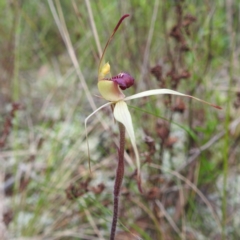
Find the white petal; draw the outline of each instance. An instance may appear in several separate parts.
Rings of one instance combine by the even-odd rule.
[[[85,120],[85,128],[86,140],[87,144],[88,156],[89,168],[91,171],[90,164],[90,155],[89,146],[88,139],[87,126],[87,122],[89,119],[91,117],[100,110],[105,107],[113,103],[109,102],[105,104],[100,107],[90,114]]]
[[[150,90],[139,93],[136,94],[125,98],[124,100],[130,100],[138,98],[140,98],[153,95],[168,94],[170,94],[182,96],[192,98],[199,101],[214,107],[220,109],[222,108],[218,106],[217,106],[202,100],[198,98],[194,97],[190,95],[183,94],[179,92],[173,90],[167,89],[153,89],[155,90]]]
[[[140,162],[139,155],[136,144],[134,131],[132,121],[132,119],[126,103],[124,101],[120,101],[118,102],[117,102],[114,108],[114,116],[116,120],[120,122],[124,125],[129,136],[135,153],[137,166],[138,174],[139,177],[140,175]]]

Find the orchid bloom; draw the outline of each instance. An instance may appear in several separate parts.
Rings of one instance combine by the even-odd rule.
[[[221,109],[220,107],[204,101],[198,98],[178,92],[173,90],[167,89],[155,89],[142,92],[126,97],[122,91],[130,87],[134,84],[134,78],[130,74],[126,73],[119,73],[116,77],[111,77],[110,70],[110,65],[108,62],[102,65],[104,55],[107,47],[112,39],[117,30],[124,19],[130,15],[127,15],[122,16],[115,28],[106,45],[104,49],[103,54],[100,61],[98,72],[98,88],[100,93],[102,97],[109,102],[100,107],[91,114],[85,119],[85,129],[87,124],[88,119],[101,109],[107,106],[112,105],[114,109],[113,111],[114,117],[116,120],[124,125],[129,136],[135,153],[137,168],[137,173],[140,180],[140,160],[135,138],[134,130],[131,115],[128,109],[126,102],[130,100],[149,96],[153,95],[170,94],[175,95],[192,98],[216,108]]]

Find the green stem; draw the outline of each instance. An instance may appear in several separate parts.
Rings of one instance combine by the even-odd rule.
[[[119,144],[118,155],[119,159],[118,160],[118,166],[117,166],[115,182],[114,187],[114,198],[113,215],[111,231],[110,240],[114,240],[116,231],[117,222],[118,218],[119,202],[119,198],[122,182],[124,174],[124,157],[125,137],[125,128],[123,124],[121,123],[119,123],[120,140]]]

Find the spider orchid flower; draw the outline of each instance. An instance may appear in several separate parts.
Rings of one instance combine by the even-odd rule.
[[[110,65],[108,62],[102,65],[104,55],[107,47],[112,39],[115,33],[124,19],[129,16],[129,14],[122,16],[115,28],[106,45],[104,49],[103,54],[100,61],[98,72],[98,89],[102,97],[109,102],[100,107],[91,114],[85,119],[85,129],[87,124],[88,119],[101,109],[112,104],[113,108],[113,113],[115,120],[123,124],[128,134],[135,153],[136,162],[137,168],[138,180],[140,183],[140,160],[135,138],[134,130],[131,116],[126,102],[130,100],[145,97],[154,95],[169,94],[192,98],[199,101],[209,105],[215,108],[221,109],[221,107],[212,104],[195,97],[172,90],[168,89],[155,89],[142,92],[126,97],[125,96],[122,90],[124,90],[130,87],[134,84],[134,78],[130,74],[123,72],[118,74],[117,76],[111,77],[110,70]]]

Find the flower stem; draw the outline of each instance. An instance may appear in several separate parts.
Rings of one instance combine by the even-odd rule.
[[[114,198],[113,215],[111,231],[110,240],[114,240],[116,231],[117,222],[118,218],[119,200],[120,191],[124,174],[124,157],[125,137],[125,128],[123,124],[121,123],[119,123],[120,140],[119,144],[118,155],[118,164],[116,172],[116,175],[114,187]]]

